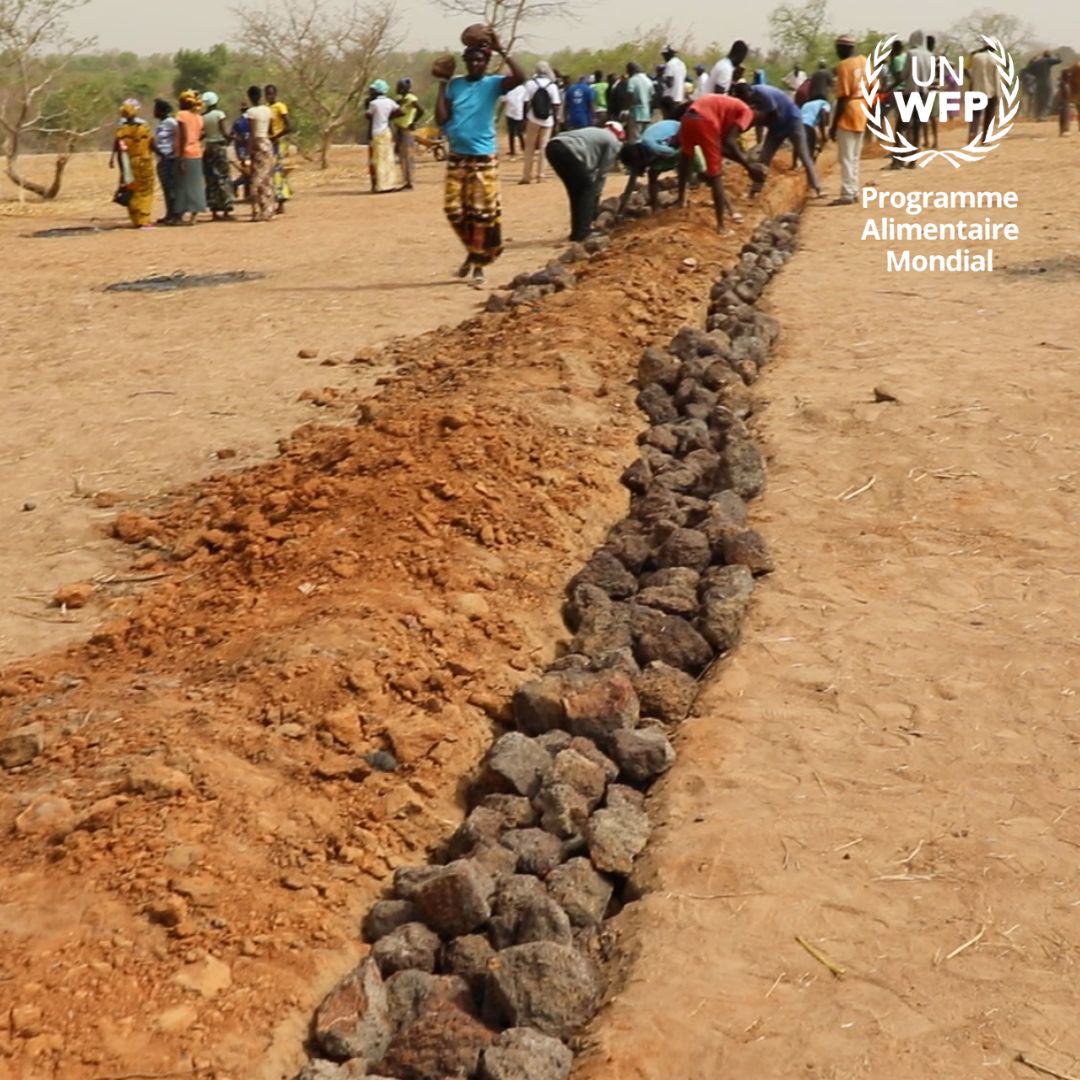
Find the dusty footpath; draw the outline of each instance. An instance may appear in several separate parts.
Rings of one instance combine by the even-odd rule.
[[[1080,211],[1058,198],[1059,169],[1076,169],[1080,141],[1037,138],[1031,125],[975,170],[893,174],[869,166],[865,177],[901,189],[1016,189],[1021,240],[998,251],[1005,268],[991,276],[884,275],[882,247],[857,240],[864,212],[808,211],[800,233],[801,251],[767,294],[785,329],[772,367],[759,385],[768,399],[761,428],[770,459],[770,489],[757,504],[756,524],[773,542],[777,570],[758,594],[740,649],[707,688],[678,741],[679,763],[651,800],[662,827],[636,873],[646,894],[616,920],[631,951],[626,988],[594,1023],[580,1080],[718,1080],[725,1077],[909,1080],[1039,1076],[1016,1055],[1069,1076],[1080,1074],[1080,1043],[1076,1036],[1076,963],[1080,957],[1076,721],[1080,591],[1076,522],[1080,457],[1075,421],[1080,402]],[[875,403],[875,386],[899,399]]]

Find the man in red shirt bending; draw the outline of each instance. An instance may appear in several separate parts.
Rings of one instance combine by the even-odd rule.
[[[695,150],[700,148],[705,160],[705,174],[712,188],[718,230],[722,235],[727,231],[724,222],[725,194],[722,180],[723,158],[728,157],[741,165],[756,183],[763,182],[767,172],[766,167],[747,158],[739,142],[739,135],[754,123],[754,112],[746,103],[728,95],[708,94],[693,101],[682,118],[679,135],[681,154],[679,173],[679,206],[685,206],[686,191]]]

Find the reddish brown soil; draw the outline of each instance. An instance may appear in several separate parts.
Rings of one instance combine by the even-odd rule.
[[[626,506],[617,478],[642,425],[629,384],[640,348],[699,318],[708,284],[760,217],[789,207],[802,181],[779,178],[737,236],[718,238],[706,205],[633,228],[583,271],[579,289],[548,298],[537,310],[479,318],[395,348],[395,375],[366,403],[342,389],[326,398],[340,426],[308,426],[287,440],[278,459],[249,471],[210,478],[144,521],[124,515],[118,529],[135,540],[131,578],[163,577],[142,596],[116,599],[89,644],[18,665],[0,678],[0,731],[41,721],[47,748],[32,764],[6,774],[0,825],[0,1015],[14,1018],[0,1033],[0,1076],[94,1078],[134,1074],[280,1078],[296,1066],[310,1008],[358,954],[357,921],[391,867],[417,859],[457,823],[460,785],[485,745],[508,690],[550,656],[561,631],[558,594],[578,562]],[[65,799],[57,839],[26,832],[27,806],[56,808]],[[401,762],[396,772],[371,771],[360,755],[384,748]]]

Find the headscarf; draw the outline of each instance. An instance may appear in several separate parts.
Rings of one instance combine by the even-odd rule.
[[[389,93],[389,85],[384,79],[377,79],[371,84],[370,89],[381,95],[385,95]]]
[[[626,136],[625,129],[621,122],[612,120],[605,123],[605,128],[614,134],[619,141],[624,141]]]
[[[141,108],[141,104],[136,98],[129,98],[124,100],[119,109],[120,116],[128,120],[136,118]]]
[[[191,89],[180,92],[178,100],[181,105],[198,106],[200,102],[199,94]]]
[[[554,72],[549,62],[542,60],[537,63],[535,71],[536,76],[548,79],[549,81],[554,80]]]
[[[219,104],[219,95],[212,91],[206,91],[201,95],[201,99],[204,106],[213,109]]]

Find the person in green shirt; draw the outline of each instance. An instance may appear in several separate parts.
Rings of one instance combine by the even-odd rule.
[[[406,77],[399,80],[396,87],[397,100],[401,113],[392,120],[394,140],[403,180],[402,190],[412,190],[415,165],[415,128],[424,114],[424,109],[418,98],[412,91],[412,80]]]
[[[608,106],[607,97],[609,84],[602,71],[598,69],[594,73],[592,87],[594,98],[594,113],[597,126],[602,126],[606,123],[608,116]]]

